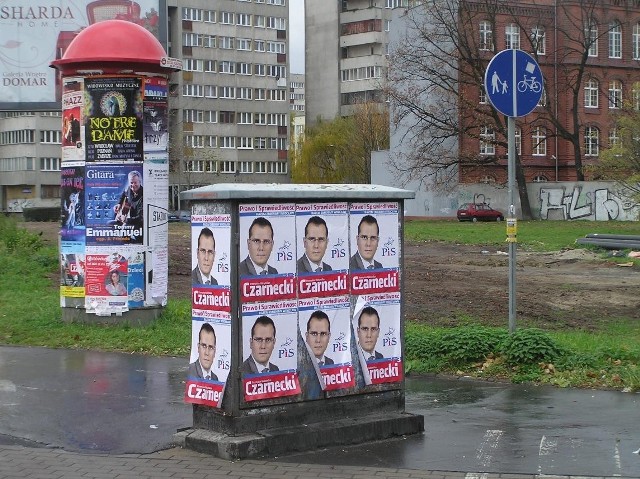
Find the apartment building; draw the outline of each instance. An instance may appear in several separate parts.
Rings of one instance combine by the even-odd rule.
[[[306,122],[305,109],[305,74],[291,74],[289,93],[290,111],[292,118],[291,125],[294,129],[291,133],[291,149],[295,150],[299,149],[301,144],[304,139],[304,135]]]

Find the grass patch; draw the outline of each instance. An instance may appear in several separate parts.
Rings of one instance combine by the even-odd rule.
[[[518,247],[528,251],[538,251],[543,252],[579,248],[575,241],[589,233],[610,234],[623,234],[636,235],[640,234],[640,223],[631,221],[625,222],[616,221],[602,222],[578,221],[549,221],[534,220],[530,221],[518,221]],[[488,245],[506,247],[506,222],[459,222],[448,220],[413,220],[405,222],[405,239],[415,241],[441,241],[453,243],[473,245]]]

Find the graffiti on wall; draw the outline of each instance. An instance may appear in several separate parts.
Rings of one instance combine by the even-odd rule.
[[[33,199],[12,199],[14,200],[9,200],[7,206],[7,210],[12,213],[19,213],[23,212],[23,209],[33,207],[35,206]]]
[[[591,190],[578,186],[568,187],[562,186],[553,188],[541,186],[539,191],[540,209],[540,219],[557,219],[572,220],[579,219],[597,221],[620,220],[637,220],[640,209],[640,204],[629,199],[617,192],[613,192],[606,188],[598,188]]]

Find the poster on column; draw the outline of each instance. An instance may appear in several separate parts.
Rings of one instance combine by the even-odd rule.
[[[298,303],[299,321],[299,327],[307,349],[316,370],[320,384],[324,390],[334,390],[347,388],[355,386],[355,379],[350,346],[351,339],[350,314],[350,304],[349,295],[332,297],[300,299]]]
[[[231,362],[231,323],[229,311],[208,310],[205,318],[201,316],[194,316],[192,320],[192,336],[190,361],[187,374],[184,398],[184,402],[219,408],[221,407]]]
[[[240,367],[244,400],[249,401],[295,396],[301,392],[297,366],[297,301],[295,299],[263,303],[243,304],[241,316],[242,326],[243,361]]]
[[[60,234],[62,242],[74,242],[80,245],[84,246],[85,238],[85,173],[84,162],[75,162],[66,164],[61,169],[61,181],[60,185],[61,207],[61,213],[62,221]]]
[[[142,79],[135,77],[93,77],[85,79],[85,103],[82,117],[85,129],[86,162],[110,161],[143,161],[143,104]]]
[[[62,108],[62,159],[63,163],[69,161],[84,161],[84,132],[85,128],[83,124],[82,114],[84,102],[84,85],[82,77],[65,77],[63,81]]]
[[[393,293],[382,293],[358,296],[354,310],[353,319],[353,329],[357,336],[358,354],[366,385],[375,384],[401,382],[403,375],[401,347],[400,292]]]
[[[144,172],[147,195],[145,221],[146,257],[146,272],[147,286],[145,304],[150,305],[158,304],[165,305],[167,300],[168,282],[168,181],[169,172],[168,161],[165,153],[160,153],[152,156],[145,154]]]
[[[60,268],[60,285],[61,307],[65,307],[65,298],[84,298],[85,294],[85,259],[84,248],[81,250],[74,250],[73,243],[67,244],[61,243]]]
[[[86,245],[119,245],[142,244],[144,239],[143,229],[144,225],[144,211],[143,172],[142,163],[132,164],[91,164],[87,163],[86,170]]]
[[[239,253],[240,263],[238,269],[240,280],[240,298],[243,303],[290,299],[294,299],[296,294],[295,283],[296,264],[295,217],[295,204],[239,204],[239,218],[240,240]]]
[[[192,266],[191,280],[194,290],[200,290],[217,286],[223,286],[228,290],[230,283],[230,249],[231,227],[231,215],[224,213],[219,214],[195,214],[191,216]]]
[[[113,249],[108,252],[106,247],[88,247],[85,259],[85,304],[86,312],[98,315],[109,315],[115,313],[120,313],[128,311],[129,256],[133,257],[136,253],[130,248],[121,248],[117,250]]]
[[[400,291],[399,278],[399,260],[400,254],[399,221],[398,216],[399,206],[396,201],[386,203],[352,203],[349,210],[350,224],[350,247],[352,255],[349,262],[350,273],[351,293],[355,295]]]
[[[144,104],[143,141],[143,149],[145,154],[152,152],[162,152],[167,151],[168,145],[168,82],[166,78],[152,77],[144,79]]]
[[[348,272],[349,256],[347,203],[309,203],[311,204],[296,204],[296,222],[298,258],[297,263],[298,285],[298,298],[304,298],[334,296],[348,294]]]

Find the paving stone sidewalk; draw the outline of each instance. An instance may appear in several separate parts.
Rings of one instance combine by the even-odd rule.
[[[173,448],[149,454],[114,455],[73,453],[58,449],[38,448],[10,445],[0,445],[0,478],[9,479],[43,478],[50,479],[63,478],[67,479],[160,478],[180,478],[271,479],[363,479],[367,478],[384,479],[414,478],[431,479],[569,479],[577,476],[564,476],[454,472],[377,468],[353,466],[334,466],[271,462],[267,460],[247,460],[232,462],[180,448]]]

